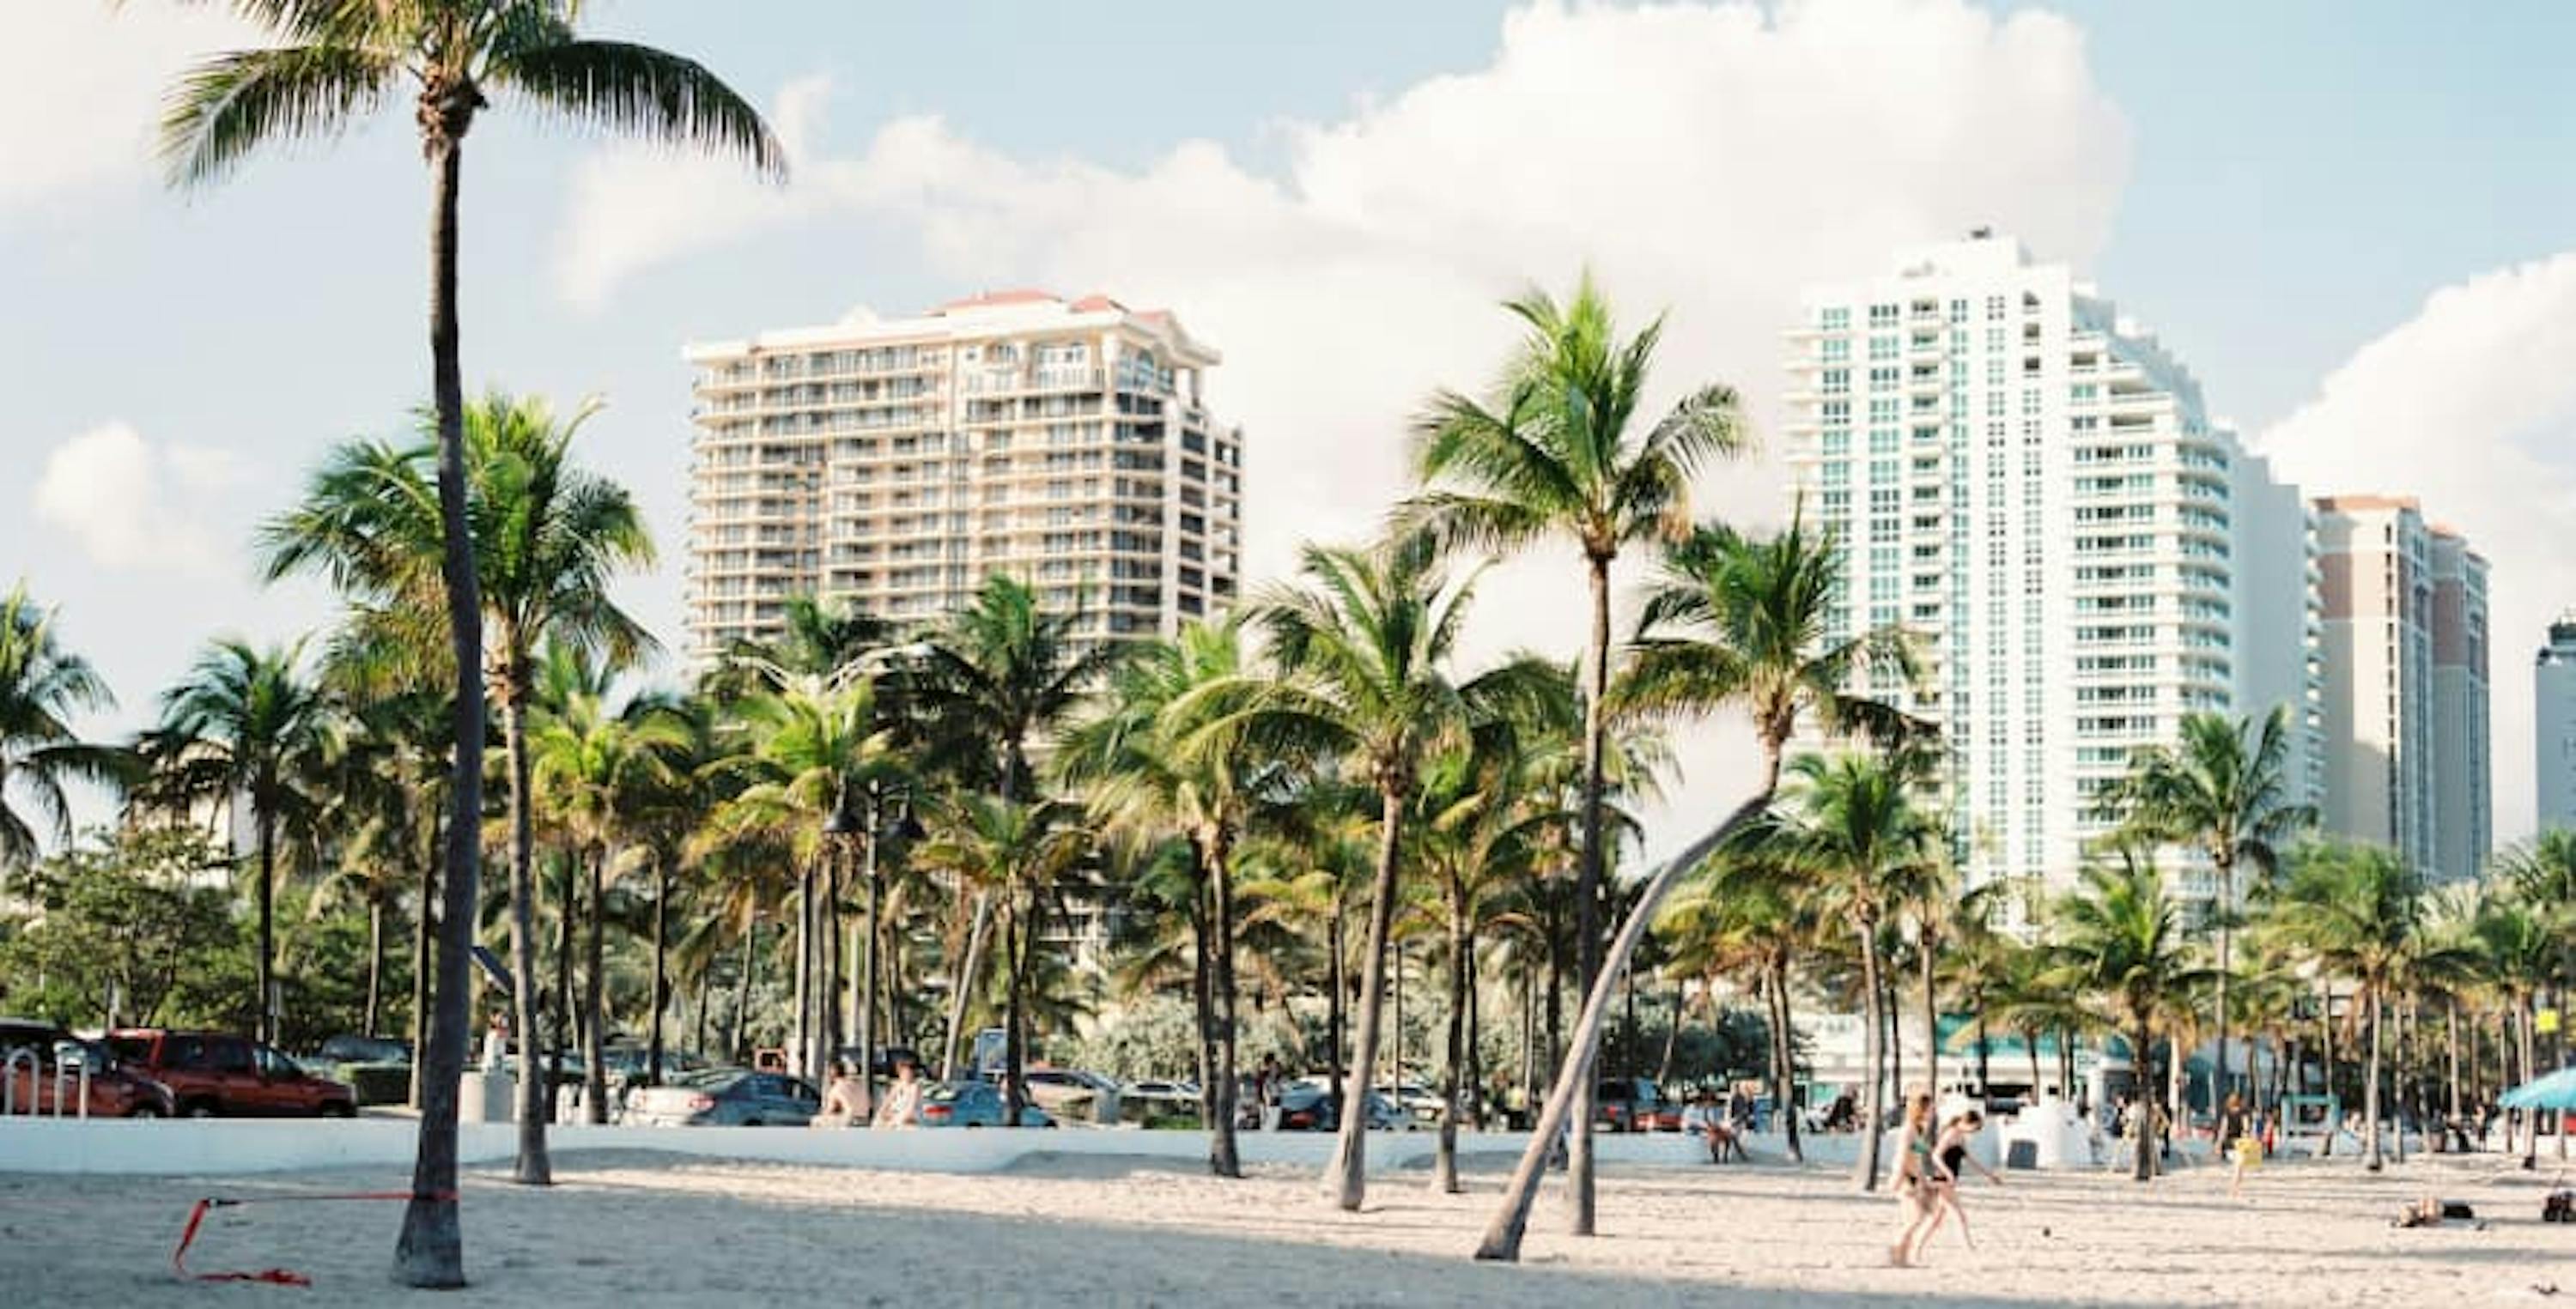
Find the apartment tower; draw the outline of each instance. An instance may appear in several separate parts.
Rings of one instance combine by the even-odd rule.
[[[2017,241],[1983,232],[1906,255],[1885,275],[1810,290],[1789,341],[1786,440],[1795,496],[1843,542],[1842,577],[1829,613],[1829,640],[1889,625],[1915,632],[1928,677],[1912,690],[1881,669],[1871,687],[1938,725],[1948,747],[1942,804],[1970,884],[2011,877],[2049,890],[2067,886],[2110,821],[2099,800],[2141,747],[2173,741],[2188,712],[2254,713],[2285,704],[2292,725],[2294,798],[2303,800],[2316,775],[2317,690],[2310,525],[2302,500],[2207,415],[2197,382],[2163,346],[2060,264],[2035,262]],[[2213,890],[2194,854],[2174,853],[2187,892]]]
[[[691,660],[704,664],[737,640],[774,636],[788,598],[815,594],[909,626],[962,606],[987,574],[1004,571],[1032,582],[1048,607],[1078,614],[1078,634],[1090,640],[1160,633],[1231,604],[1240,582],[1242,436],[1204,408],[1204,376],[1221,358],[1164,311],[1136,311],[1100,294],[1069,301],[1041,291],[1004,291],[955,302],[910,319],[853,321],[688,347],[684,355],[696,371],[687,626]]]
[[[2487,656],[2486,564],[2454,530],[2427,523],[2412,498],[2377,495],[2336,495],[2316,500],[2321,570],[2327,764],[2322,816],[2328,832],[2391,846],[2416,869],[2445,878],[2472,877],[2483,867],[2492,842]]]
[[[2535,669],[2535,741],[2536,819],[2539,830],[2576,827],[2576,612],[2569,612],[2550,625],[2546,643],[2538,652]]]

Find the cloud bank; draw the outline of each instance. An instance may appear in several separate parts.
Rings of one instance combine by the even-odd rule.
[[[45,16],[9,24],[9,73],[0,79],[0,209],[0,221],[20,212],[60,206],[116,189],[143,185],[152,177],[154,139],[164,92],[187,63],[209,50],[249,43],[246,29],[215,6],[176,7],[163,0],[131,0],[120,12],[101,0],[34,0]]]
[[[206,511],[216,496],[238,479],[232,458],[223,451],[149,442],[129,424],[111,422],[71,437],[50,452],[34,488],[32,508],[37,519],[70,535],[90,561],[104,568],[209,575],[225,572],[235,554],[206,523]]]
[[[1193,333],[1225,350],[1210,403],[1248,428],[1247,570],[1256,578],[1284,573],[1298,540],[1361,536],[1404,487],[1403,419],[1434,386],[1482,384],[1512,340],[1496,301],[1536,279],[1561,292],[1587,264],[1635,319],[1670,310],[1660,373],[1667,391],[1721,379],[1744,390],[1760,425],[1777,390],[1782,327],[1803,281],[1873,271],[1902,247],[1991,222],[2053,257],[2089,260],[2104,239],[2125,179],[2129,131],[2091,74],[2080,29],[2045,12],[1998,17],[1958,0],[1796,0],[1770,8],[1744,3],[1624,7],[1538,3],[1509,15],[1490,65],[1421,82],[1337,121],[1282,123],[1287,163],[1277,177],[1250,169],[1210,142],[1184,142],[1140,172],[1069,159],[1026,160],[977,144],[934,117],[889,122],[854,156],[821,148],[826,86],[800,81],[775,100],[797,175],[783,191],[645,149],[609,147],[579,168],[569,194],[557,289],[574,305],[603,306],[624,281],[661,264],[791,225],[865,219],[911,231],[930,262],[970,287],[1032,283],[1175,309]],[[1547,554],[1488,578],[1478,645],[1572,651],[1581,639],[1567,602],[1581,587],[1571,559]],[[1760,458],[1704,478],[1705,509],[1771,520],[1782,511],[1777,473]],[[1750,771],[1728,740],[1728,758],[1685,756],[1684,808],[1711,809]]]
[[[2576,357],[2576,251],[2491,272],[2434,292],[2414,318],[2364,346],[2323,381],[2314,397],[2263,435],[2258,446],[2312,494],[2374,491],[2417,495],[2428,519],[2456,526],[2490,562],[2490,675],[2496,834],[2508,841],[2534,826],[2534,689],[2528,663],[2553,615],[2576,602],[2576,556],[2567,546],[2569,525],[2576,520],[2576,375],[2566,364]],[[2352,485],[2354,469],[2369,469],[2370,484]]]

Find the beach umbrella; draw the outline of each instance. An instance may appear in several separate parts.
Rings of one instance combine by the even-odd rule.
[[[2508,1091],[2501,1096],[2498,1103],[2504,1108],[2576,1111],[2576,1067],[2560,1070]]]

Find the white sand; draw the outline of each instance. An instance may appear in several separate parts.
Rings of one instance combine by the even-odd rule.
[[[708,1162],[628,1153],[563,1156],[552,1191],[515,1188],[502,1170],[474,1170],[465,1189],[470,1290],[436,1298],[397,1291],[385,1280],[399,1204],[291,1203],[217,1211],[190,1258],[199,1270],[286,1266],[313,1276],[314,1290],[178,1282],[167,1259],[189,1205],[200,1194],[255,1197],[404,1185],[379,1171],[217,1179],[0,1176],[0,1305],[541,1304],[570,1308],[787,1297],[834,1305],[1436,1305],[2071,1303],[2457,1306],[2508,1304],[2576,1302],[2576,1228],[2537,1221],[2544,1182],[2494,1155],[2415,1161],[2374,1180],[2345,1160],[2275,1164],[2258,1173],[2244,1204],[2227,1199],[2223,1174],[2205,1168],[2144,1187],[2103,1175],[2010,1174],[2002,1192],[1976,1180],[1966,1192],[1979,1244],[1971,1251],[1945,1231],[1924,1269],[1883,1267],[1895,1201],[1853,1193],[1837,1169],[1614,1169],[1600,1185],[1601,1238],[1568,1238],[1554,1185],[1537,1210],[1521,1267],[1475,1265],[1465,1258],[1497,1200],[1499,1171],[1473,1173],[1466,1197],[1431,1195],[1418,1175],[1380,1181],[1360,1215],[1332,1209],[1309,1173],[1271,1172],[1240,1182],[1098,1159],[1038,1158],[1003,1176],[936,1176]],[[2387,1217],[2426,1190],[2475,1204],[2491,1227],[2392,1231]]]

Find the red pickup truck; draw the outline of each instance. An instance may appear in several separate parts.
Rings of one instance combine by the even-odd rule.
[[[195,1117],[232,1116],[354,1116],[356,1109],[354,1090],[346,1084],[306,1072],[292,1060],[265,1045],[243,1037],[218,1033],[153,1029],[125,1029],[108,1032],[105,1045],[121,1064],[138,1068],[168,1086],[180,1115]]]

